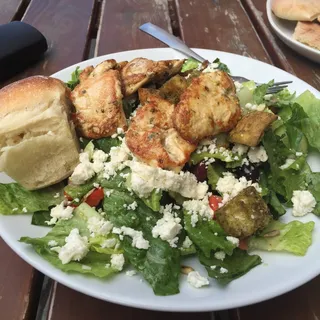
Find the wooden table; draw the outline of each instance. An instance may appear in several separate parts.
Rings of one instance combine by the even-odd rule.
[[[164,46],[156,40],[139,31],[138,27],[145,22],[150,21],[164,28],[183,39],[189,46],[226,51],[254,58],[274,65],[296,75],[316,88],[320,90],[320,66],[300,56],[287,47],[273,35],[266,20],[265,0],[35,0],[0,0],[0,24],[16,20],[21,20],[38,28],[47,37],[49,49],[44,59],[10,81],[36,74],[49,75],[70,65],[94,56],[125,50]],[[320,277],[289,293],[269,301],[238,309],[212,313],[190,314],[173,314],[147,311],[125,307],[97,300],[74,291],[45,277],[22,260],[0,239],[0,320],[31,319],[70,320],[127,319],[181,319],[256,320],[279,319],[302,320],[320,320]]]

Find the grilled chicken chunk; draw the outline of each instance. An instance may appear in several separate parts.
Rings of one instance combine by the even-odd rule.
[[[128,147],[137,158],[151,166],[174,170],[180,170],[183,165],[188,161],[191,153],[195,150],[196,146],[184,140],[173,127],[172,119],[172,115],[174,111],[174,105],[162,98],[157,94],[153,95],[149,94],[144,103],[137,111],[136,115],[132,120],[126,135],[126,142]]]
[[[126,128],[126,120],[122,104],[122,97],[120,75],[119,71],[113,70],[117,65],[116,60],[107,60],[96,66],[95,68],[91,67],[86,68],[80,75],[80,82],[71,93],[71,99],[76,109],[76,114],[75,121],[76,127],[81,136],[95,139],[110,136],[115,133],[117,128]]]
[[[235,126],[241,115],[241,111],[234,84],[231,78],[224,72],[219,70],[209,73],[203,73],[198,77],[193,79],[189,87],[184,91],[174,112],[173,118],[174,126],[181,136],[186,140],[192,143],[196,143],[205,138],[213,136],[221,132],[226,132],[230,130]]]
[[[141,87],[146,84],[153,81],[156,82],[162,82],[166,79],[176,74],[180,71],[183,64],[184,60],[153,61],[148,59],[142,58],[137,58],[124,65],[121,71],[121,80],[122,78],[124,96],[128,96],[137,91]]]

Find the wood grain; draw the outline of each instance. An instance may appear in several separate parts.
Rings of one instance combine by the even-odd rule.
[[[30,320],[35,319],[36,310],[43,276],[35,270],[15,254],[4,242],[0,237],[0,311],[0,318],[3,320]]]
[[[22,76],[36,74],[49,75],[59,70],[78,62],[82,61],[86,56],[88,52],[88,34],[91,28],[91,18],[95,3],[94,0],[37,0],[32,0],[22,20],[22,21],[30,24],[43,33],[47,40],[48,44],[48,50],[43,60],[31,67]]]
[[[1,0],[0,17],[0,24],[4,24],[9,22],[13,20],[16,15],[23,6],[23,2],[25,2],[25,0]]]
[[[252,20],[261,39],[268,51],[275,65],[297,76],[311,85],[320,90],[320,65],[300,55],[284,44],[273,32],[268,21],[266,11],[266,5],[265,1],[257,0],[242,0],[243,4]]]
[[[229,312],[230,320],[270,320],[268,319],[277,320],[316,320],[320,319],[320,307],[319,303],[320,287],[320,275],[318,277],[299,288],[281,296],[265,302],[242,308],[235,310]]]
[[[257,59],[266,62],[270,62],[268,55],[261,43],[249,19],[238,0],[203,0],[199,1],[195,0],[175,0],[182,38],[189,46],[230,52]]]
[[[166,46],[157,40],[139,30],[139,26],[147,22],[151,22],[171,32],[172,32],[167,0],[114,0],[112,1],[104,0],[102,4],[102,12],[98,34],[95,54],[96,56],[119,51],[146,48],[161,47]]]
[[[157,312],[135,309],[101,301],[84,295],[74,291],[62,285],[58,285],[55,289],[55,297],[52,301],[52,306],[51,304],[48,320],[102,320],[106,319],[127,320],[143,319],[162,320],[164,319],[169,320],[210,320],[210,313],[179,313]]]

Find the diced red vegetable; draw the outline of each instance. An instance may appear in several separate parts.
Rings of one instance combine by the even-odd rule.
[[[74,199],[72,197],[65,192],[64,191],[64,196],[68,201],[72,201]]]
[[[248,250],[248,239],[246,238],[244,239],[240,239],[239,245],[239,249],[244,250]]]
[[[85,201],[88,205],[92,207],[96,207],[101,201],[104,197],[104,192],[102,188],[100,188],[102,187],[94,189],[86,198]]]
[[[215,211],[219,209],[219,205],[222,201],[222,197],[214,195],[213,195],[209,197],[209,205],[213,211]]]

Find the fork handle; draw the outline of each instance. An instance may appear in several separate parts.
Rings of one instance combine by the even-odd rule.
[[[157,39],[166,44],[170,47],[180,52],[201,62],[205,62],[205,59],[200,56],[195,52],[188,47],[183,41],[159,27],[151,23],[145,23],[139,27],[139,29],[152,36]]]

